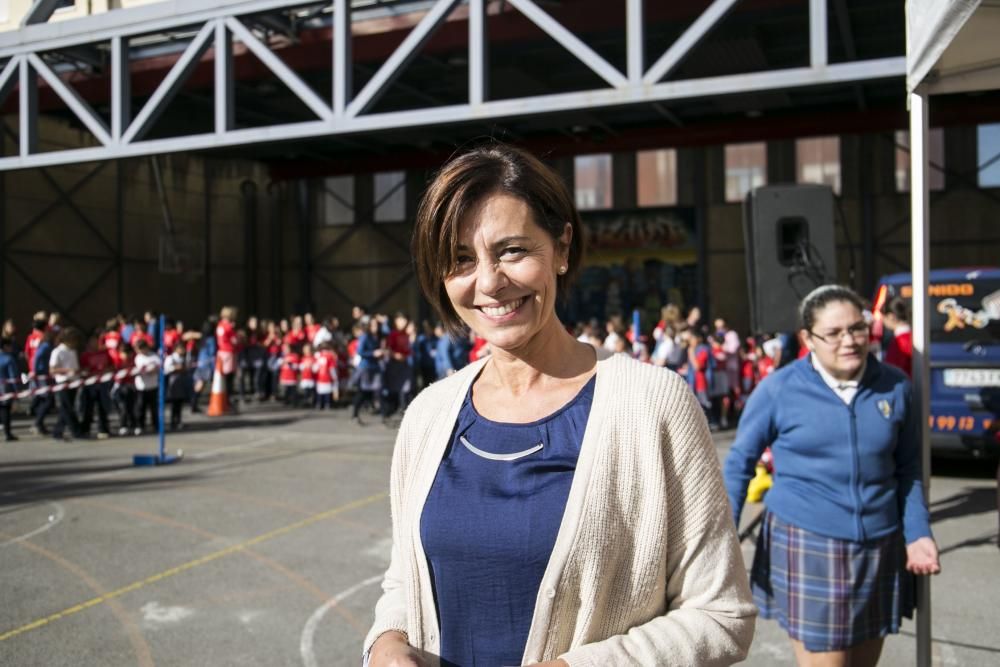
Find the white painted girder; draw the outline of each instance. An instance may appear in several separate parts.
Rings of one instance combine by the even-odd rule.
[[[508,1],[608,83],[609,88],[502,100],[486,100],[485,0],[471,0],[468,43],[469,103],[382,113],[367,112],[438,26],[450,15],[461,0],[439,0],[406,5],[428,10],[423,18],[355,98],[350,100],[350,20],[362,14],[346,0],[329,0],[332,9],[341,11],[334,21],[331,68],[334,84],[330,101],[320,97],[239,19],[261,9],[280,10],[313,4],[299,0],[219,0],[208,10],[202,1],[178,0],[170,3],[179,13],[173,16],[173,29],[200,27],[189,45],[134,120],[127,118],[127,39],[139,31],[133,20],[115,19],[118,31],[109,35],[112,42],[112,125],[110,129],[46,64],[40,54],[54,44],[50,26],[35,26],[22,32],[36,30],[37,42],[23,41],[10,47],[11,39],[0,36],[0,55],[12,56],[0,74],[0,93],[18,68],[22,137],[19,155],[0,158],[0,170],[6,170],[292,140],[488,120],[699,97],[897,77],[905,75],[905,57],[826,64],[825,17],[825,3],[813,1],[810,5],[814,17],[810,27],[813,66],[688,80],[660,82],[730,9],[735,0],[718,0],[647,70],[642,62],[643,42],[640,2],[628,0],[628,73],[621,73],[530,0]],[[214,64],[215,81],[215,131],[156,140],[142,138],[210,47],[229,49],[235,36],[317,115],[318,120],[244,129],[232,129],[232,52]],[[32,70],[38,71],[104,146],[33,153],[37,119]],[[94,35],[75,26],[58,36],[64,47],[92,44]],[[167,18],[159,15],[158,28],[168,32]],[[108,13],[128,14],[145,7]]]

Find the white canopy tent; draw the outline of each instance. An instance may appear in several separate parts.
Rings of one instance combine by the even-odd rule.
[[[929,191],[927,146],[929,97],[933,95],[1000,88],[1000,46],[995,37],[1000,31],[1000,0],[907,0],[907,83],[910,118],[911,182],[911,263],[913,295],[913,381],[919,414],[929,415],[929,330],[928,321]],[[930,582],[922,576],[918,587],[917,664],[921,667],[930,667],[931,661]],[[921,419],[923,472],[925,489],[929,489],[930,467],[930,430],[927,422]]]

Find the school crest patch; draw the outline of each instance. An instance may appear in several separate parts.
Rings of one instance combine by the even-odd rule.
[[[880,412],[885,419],[889,419],[892,414],[892,407],[888,400],[883,399],[883,400],[878,401],[877,406]]]

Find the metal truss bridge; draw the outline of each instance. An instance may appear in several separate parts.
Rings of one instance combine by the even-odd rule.
[[[738,0],[714,0],[654,59],[644,41],[644,12],[650,9],[640,0],[620,0],[625,18],[624,63],[614,64],[547,10],[544,0],[441,0],[417,2],[308,2],[293,0],[171,0],[64,22],[29,25],[13,33],[0,34],[0,92],[9,114],[17,114],[17,145],[0,159],[0,171],[167,153],[271,144],[284,141],[355,136],[370,133],[499,120],[559,112],[594,110],[763,91],[782,91],[834,84],[849,84],[901,76],[906,72],[903,55],[829,62],[827,0],[808,0],[808,64],[745,73],[671,79],[699,43],[738,4]],[[518,12],[595,75],[598,86],[589,89],[493,99],[489,95],[489,53],[488,16],[499,12]],[[463,59],[468,73],[460,101],[401,109],[378,109],[378,101],[443,24],[461,25]],[[306,111],[306,117],[250,127],[237,125],[235,53],[251,53]],[[407,13],[416,24],[358,87],[353,80],[352,49],[358,22]],[[211,127],[185,126],[181,118],[172,136],[159,136],[152,129],[198,67],[211,68]],[[56,97],[73,122],[93,136],[87,145],[39,150],[39,90]],[[299,40],[295,25],[321,30],[328,53],[325,85],[317,85],[315,72],[308,78],[282,58],[282,49]],[[162,81],[137,105],[132,83],[139,57],[158,50],[175,58]],[[110,87],[103,97],[81,95],[79,81],[93,75],[95,61]]]

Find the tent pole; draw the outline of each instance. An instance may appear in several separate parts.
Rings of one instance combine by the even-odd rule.
[[[926,417],[930,414],[929,397],[930,376],[929,365],[928,273],[929,265],[929,190],[927,152],[928,128],[928,95],[919,89],[909,95],[910,123],[911,190],[911,259],[913,322],[913,369],[914,409],[919,416],[922,477],[924,492],[929,498],[930,482],[930,428]],[[931,589],[929,576],[917,576],[917,605],[917,667],[931,667]]]

